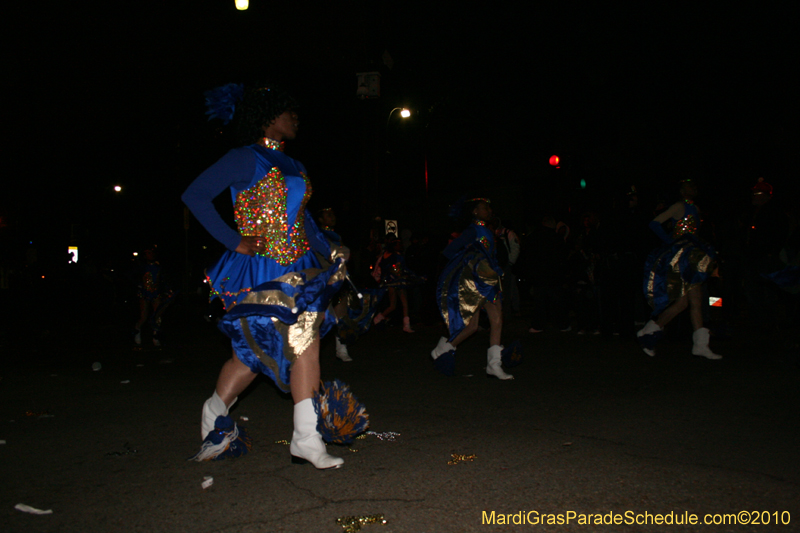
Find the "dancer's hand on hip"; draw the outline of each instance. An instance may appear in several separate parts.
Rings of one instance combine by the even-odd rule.
[[[244,236],[235,250],[237,252],[246,255],[253,256],[257,253],[265,253],[265,241],[264,237],[256,236]]]

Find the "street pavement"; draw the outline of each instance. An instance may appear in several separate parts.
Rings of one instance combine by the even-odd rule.
[[[0,475],[0,532],[342,532],[336,518],[381,515],[387,523],[363,524],[362,533],[534,531],[570,532],[701,531],[800,531],[800,399],[798,355],[779,337],[738,328],[729,339],[711,343],[726,358],[716,362],[690,356],[691,334],[679,331],[665,339],[654,358],[646,356],[631,339],[549,331],[531,335],[523,318],[507,320],[504,341],[522,339],[526,357],[507,382],[487,378],[484,371],[488,332],[480,332],[459,348],[455,378],[442,376],[433,369],[429,354],[444,329],[438,324],[418,325],[414,334],[403,333],[399,325],[369,333],[350,348],[353,363],[336,360],[332,338],[325,338],[321,356],[324,380],[343,379],[368,409],[372,433],[350,446],[330,446],[331,453],[346,459],[342,469],[327,471],[291,464],[286,441],[292,434],[292,401],[261,377],[240,398],[231,415],[253,435],[253,451],[238,459],[201,463],[186,460],[200,448],[199,412],[230,352],[225,338],[192,307],[175,307],[165,318],[165,346],[135,349],[127,333],[129,325],[111,318],[41,333],[33,327],[3,338],[0,377]],[[733,518],[770,524],[680,525],[692,516],[729,521]],[[20,503],[53,513],[39,516],[14,509]],[[585,519],[623,523],[581,525]],[[535,523],[551,513],[556,524]],[[214,483],[205,489],[200,485],[210,475]],[[658,517],[673,522],[656,526]]]

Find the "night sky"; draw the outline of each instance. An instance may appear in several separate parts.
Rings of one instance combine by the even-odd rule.
[[[71,237],[99,250],[110,241],[124,247],[179,240],[183,234],[182,191],[195,176],[229,149],[227,138],[204,117],[203,91],[225,83],[268,79],[289,87],[301,102],[301,133],[286,151],[305,163],[315,187],[314,206],[330,204],[359,224],[370,214],[398,218],[409,227],[432,229],[451,202],[463,193],[496,197],[496,210],[522,226],[527,216],[591,207],[636,186],[649,201],[676,199],[676,181],[692,176],[702,183],[701,206],[728,217],[747,207],[748,190],[759,176],[765,176],[784,200],[798,195],[798,47],[796,7],[766,9],[762,2],[747,8],[694,7],[690,12],[664,6],[566,8],[560,3],[519,5],[518,11],[486,11],[379,3],[282,3],[252,0],[250,10],[237,13],[232,0],[191,2],[148,2],[17,4],[5,9],[7,153],[12,172],[6,171],[0,209],[5,240],[48,239],[66,243]],[[383,95],[375,101],[356,100],[356,71],[381,71]],[[388,112],[399,105],[416,112],[407,122]],[[559,154],[565,163],[557,172],[546,163],[551,154]],[[427,195],[423,176],[426,160],[430,182]],[[118,196],[110,189],[117,182],[125,188]],[[587,191],[577,190],[580,179],[587,180]]]

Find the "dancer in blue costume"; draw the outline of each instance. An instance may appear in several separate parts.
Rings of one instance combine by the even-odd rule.
[[[321,231],[332,245],[340,247],[343,246],[342,238],[335,230],[336,220],[336,216],[333,208],[328,207],[320,210],[317,216],[317,220]],[[334,310],[337,317],[341,321],[347,312],[347,296],[349,292],[347,287],[343,287],[338,296],[338,300],[335,305]],[[336,352],[336,357],[345,362],[352,362],[346,346],[341,340],[338,331],[335,336]],[[347,292],[347,294],[341,294]]]
[[[141,327],[149,320],[152,332],[152,341],[155,347],[161,347],[160,337],[161,317],[165,309],[171,302],[175,295],[169,288],[163,278],[161,263],[157,259],[156,246],[146,247],[143,253],[144,263],[142,267],[141,280],[137,288],[137,292],[140,305],[140,317],[134,328],[134,341],[136,345],[141,345]]]
[[[396,308],[398,295],[401,303],[403,314],[403,331],[407,333],[414,333],[410,321],[407,288],[424,281],[417,276],[406,267],[405,259],[402,253],[402,241],[393,234],[389,234],[386,239],[384,250],[378,259],[377,265],[380,273],[380,286],[388,291],[389,301],[389,306],[375,316],[373,321],[376,325],[387,319]]]
[[[442,252],[448,260],[437,285],[437,299],[440,311],[449,329],[449,338],[441,337],[431,354],[438,369],[451,376],[456,347],[478,330],[480,308],[486,308],[490,323],[490,347],[487,353],[487,374],[506,381],[514,377],[504,372],[501,365],[503,347],[501,343],[502,323],[501,290],[500,279],[503,273],[496,260],[496,247],[493,232],[486,226],[492,215],[489,199],[475,198],[467,202],[466,207],[473,220],[472,224]]]
[[[386,290],[382,288],[374,289],[357,288],[353,285],[345,284],[337,295],[334,309],[338,322],[335,334],[336,352],[336,357],[345,362],[353,361],[348,352],[348,345],[355,343],[358,338],[369,330],[373,318],[377,310],[377,305],[381,300]],[[336,216],[333,208],[328,207],[318,211],[317,220],[323,233],[332,244],[345,250],[341,236],[335,231],[336,221]]]
[[[213,427],[218,416],[227,416],[229,409],[259,372],[268,375],[282,391],[290,391],[294,402],[294,430],[290,447],[293,462],[310,462],[319,469],[338,468],[344,461],[328,454],[317,428],[317,417],[311,400],[320,383],[319,340],[335,323],[335,317],[328,310],[330,299],[345,278],[344,263],[337,248],[333,248],[304,209],[312,190],[303,165],[283,153],[283,141],[295,138],[299,127],[294,100],[278,89],[262,86],[247,88],[232,84],[206,93],[212,118],[233,119],[237,132],[251,144],[230,151],[195,180],[181,197],[205,228],[228,249],[217,263],[206,271],[213,295],[221,298],[227,311],[219,326],[232,340],[233,357],[223,365],[214,393],[203,406],[201,437],[208,440],[220,429]],[[211,200],[230,187],[238,232],[229,227],[215,210]],[[317,253],[331,263],[329,269],[322,269]]]
[[[652,318],[637,334],[637,338],[646,354],[655,356],[655,346],[663,332],[663,328],[676,316],[688,307],[694,332],[692,354],[714,360],[723,358],[709,348],[710,332],[703,324],[702,309],[702,283],[716,270],[716,253],[712,247],[697,238],[701,220],[700,213],[693,201],[698,193],[697,186],[690,180],[683,180],[680,187],[681,201],[677,202],[650,222],[650,228],[665,242],[664,246],[651,253],[645,265],[644,291],[653,310]],[[671,233],[667,234],[661,224],[672,221]]]

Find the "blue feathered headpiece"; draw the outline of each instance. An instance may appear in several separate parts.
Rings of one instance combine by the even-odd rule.
[[[209,120],[216,119],[220,119],[225,126],[232,120],[237,103],[242,100],[244,93],[244,85],[240,84],[231,83],[206,91],[205,94],[205,101],[207,108],[206,115],[209,115]]]

